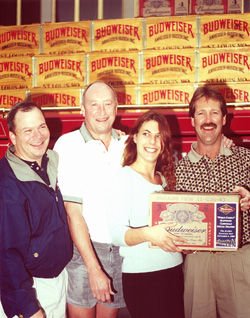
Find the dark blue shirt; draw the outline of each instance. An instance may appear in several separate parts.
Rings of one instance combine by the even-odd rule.
[[[24,318],[29,317],[38,311],[40,307],[36,295],[35,291],[32,287],[33,283],[32,277],[49,278],[57,277],[65,267],[72,257],[72,242],[68,227],[66,214],[61,194],[56,182],[57,163],[49,157],[48,166],[48,176],[52,185],[48,186],[28,165],[18,158],[8,150],[7,157],[0,160],[0,273],[1,301],[7,317],[12,317],[16,315],[23,315]]]

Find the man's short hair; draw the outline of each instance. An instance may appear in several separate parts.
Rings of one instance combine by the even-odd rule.
[[[14,133],[15,134],[16,125],[15,120],[16,115],[18,111],[27,112],[28,112],[35,108],[38,108],[41,112],[44,117],[45,119],[45,117],[41,108],[39,105],[33,102],[25,100],[17,103],[13,106],[8,114],[7,119],[7,123],[9,131]]]
[[[112,91],[114,95],[116,106],[117,104],[117,94],[115,90],[110,84],[106,82],[101,80],[98,80],[88,85],[85,89],[83,93],[83,98],[82,103],[85,108],[85,98],[86,94],[90,87],[91,87],[95,84],[97,83],[104,84],[109,87]]]
[[[211,99],[220,103],[221,110],[224,117],[227,113],[227,107],[225,99],[218,89],[214,87],[206,85],[205,85],[201,87],[198,87],[194,93],[189,105],[189,117],[194,117],[195,109],[195,104],[200,98],[204,97],[208,100],[209,99]]]

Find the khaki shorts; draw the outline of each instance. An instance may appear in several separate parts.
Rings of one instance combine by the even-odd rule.
[[[58,277],[54,278],[33,278],[34,281],[33,286],[36,290],[37,298],[46,314],[46,318],[66,318],[66,302],[67,280],[67,273],[65,268]],[[0,304],[0,318],[8,318],[4,313],[1,303]],[[12,318],[19,318],[17,315]]]
[[[89,279],[87,269],[76,247],[74,245],[74,253],[72,259],[65,269],[67,269],[69,278],[68,285],[67,302],[72,305],[85,308],[91,308],[95,306],[97,302],[101,302],[104,306],[112,308],[120,308],[125,307],[125,304],[123,296],[122,283],[122,259],[119,253],[119,248],[111,244],[108,244],[93,242],[93,246],[101,265],[112,281],[112,287],[116,292],[113,298],[112,303],[104,303],[100,301],[93,297],[91,289],[89,283]]]

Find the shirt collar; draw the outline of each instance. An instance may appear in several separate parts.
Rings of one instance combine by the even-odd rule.
[[[195,149],[197,146],[197,141],[191,145],[191,149],[189,153],[188,152],[188,156],[191,162],[195,163],[199,161],[203,156],[203,155],[198,154],[195,150]],[[221,140],[221,145],[219,155],[222,156],[220,155],[228,156],[232,155],[232,151],[228,148],[225,147],[223,143],[223,140]]]
[[[82,136],[86,143],[90,141],[95,140],[87,129],[85,123],[83,123],[80,129],[80,132]],[[114,129],[112,129],[112,135],[113,139],[115,139],[119,140],[120,138],[120,137]]]
[[[37,168],[35,167],[39,167],[39,169],[43,169],[42,170],[46,171],[47,169],[48,162],[49,160],[46,153],[45,153],[42,158],[41,167],[42,168],[40,168],[36,161],[29,161],[21,159],[22,160],[26,163],[34,170]]]
[[[46,153],[45,153],[42,158],[41,167],[38,165],[36,161],[29,161],[21,159],[22,160],[27,164],[29,165],[31,169],[35,171],[43,180],[46,184],[50,185],[49,176],[48,178],[47,172],[47,168],[49,159]]]

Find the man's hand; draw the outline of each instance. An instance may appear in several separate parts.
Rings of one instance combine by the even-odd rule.
[[[150,241],[158,246],[165,251],[170,252],[182,252],[182,250],[175,245],[173,241],[183,243],[187,242],[184,238],[176,236],[172,234],[167,231],[167,228],[175,226],[177,224],[171,223],[164,223],[166,224],[155,225],[157,226],[148,227],[148,234],[150,238],[149,241]]]
[[[227,138],[226,136],[222,134],[223,142],[224,146],[227,148],[232,148],[230,147],[235,146],[235,144],[232,139]]]
[[[243,187],[239,186],[235,186],[234,190],[232,191],[235,192],[239,192],[239,193],[241,196],[240,203],[240,207],[242,211],[245,211],[249,209],[250,207],[250,192],[246,189]]]
[[[93,296],[94,297],[98,300],[104,302],[111,303],[112,301],[110,296],[115,294],[112,290],[111,285],[111,281],[104,272],[103,272],[101,268],[100,269],[93,271],[89,272],[89,281]]]
[[[118,135],[118,136],[122,137],[120,136],[125,136],[126,134],[126,133],[118,129],[115,129],[115,130]]]

